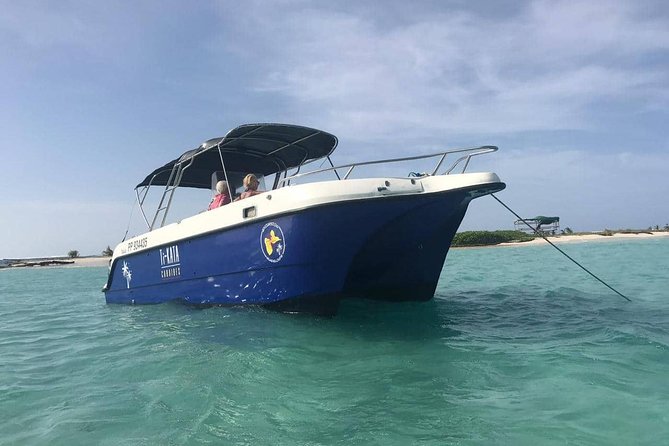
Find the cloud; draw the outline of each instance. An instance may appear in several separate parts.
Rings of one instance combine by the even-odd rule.
[[[604,101],[623,102],[629,107],[649,107],[666,105],[668,78],[665,68],[639,62],[669,48],[669,27],[665,18],[644,14],[645,6],[622,2],[559,2],[535,1],[516,14],[502,18],[488,18],[469,10],[412,12],[380,24],[375,15],[301,2],[295,8],[285,4],[274,10],[265,3],[255,5],[235,31],[253,51],[246,52],[258,65],[258,73],[251,82],[256,91],[280,95],[297,104],[311,120],[326,128],[379,138],[428,132],[469,133],[503,133],[544,130],[593,128],[599,124],[592,107]],[[262,60],[254,59],[257,52],[267,55]]]
[[[667,50],[669,42],[669,30],[666,25],[667,11],[662,3],[647,2],[643,4],[637,4],[621,1],[593,1],[589,2],[553,1],[542,0],[533,2],[528,10],[526,26],[531,29],[535,48],[546,50],[554,57],[567,59],[586,60],[593,57],[631,57],[636,58],[639,52]]]
[[[39,250],[46,239],[53,240],[55,253],[75,249],[92,254],[121,238],[130,206],[97,204],[102,184],[106,200],[121,200],[150,164],[164,162],[184,149],[239,123],[269,120],[315,126],[335,133],[341,140],[336,163],[436,152],[445,147],[497,143],[504,151],[472,162],[475,169],[497,171],[510,186],[502,194],[525,215],[558,213],[575,229],[665,223],[667,187],[667,123],[669,104],[669,8],[661,1],[408,2],[397,0],[378,2],[296,0],[258,1],[99,3],[68,0],[61,2],[13,2],[0,9],[0,60],[3,64],[0,91],[5,106],[0,115],[8,161],[3,186],[4,235],[0,248],[35,249],[38,256],[54,250]],[[473,203],[468,221],[478,224],[499,218],[496,202],[484,198]],[[50,184],[51,200],[30,202],[29,197],[42,197],[42,189],[29,186],[22,172],[37,167],[39,184]],[[487,217],[479,212],[489,200],[494,208]],[[509,222],[507,215],[496,220],[500,228]]]

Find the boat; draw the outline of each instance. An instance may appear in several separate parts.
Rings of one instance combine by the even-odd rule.
[[[138,205],[148,230],[115,246],[103,292],[109,304],[150,304],[177,301],[193,305],[254,305],[287,312],[301,312],[334,315],[342,298],[362,298],[389,301],[427,301],[433,298],[451,242],[472,199],[505,189],[505,184],[492,172],[466,172],[472,158],[498,150],[495,146],[455,149],[394,159],[383,159],[335,166],[331,157],[339,141],[334,135],[317,129],[287,124],[263,123],[237,126],[223,137],[211,139],[149,173],[135,188]],[[177,188],[213,189],[220,180],[226,180],[234,194],[240,191],[243,177],[251,172],[261,180],[265,192],[169,223],[167,219]],[[428,172],[386,176],[386,170],[400,164],[434,162],[434,168]],[[152,217],[148,218],[144,208],[149,189],[163,191]],[[358,178],[356,174],[367,169],[384,174]]]

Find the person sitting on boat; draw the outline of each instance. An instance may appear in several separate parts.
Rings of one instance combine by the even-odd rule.
[[[218,181],[216,184],[216,189],[217,193],[214,197],[209,205],[208,210],[211,210],[230,203],[231,201],[228,185],[226,181]]]
[[[262,193],[257,190],[259,185],[259,181],[254,174],[248,174],[243,180],[243,184],[246,190],[240,195],[239,200],[253,196]]]

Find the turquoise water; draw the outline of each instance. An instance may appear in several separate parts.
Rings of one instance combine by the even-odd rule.
[[[192,444],[303,445],[336,444],[405,445],[666,444],[669,438],[669,238],[562,245],[563,249],[634,301],[625,302],[547,246],[453,250],[449,255],[435,300],[422,304],[387,304],[347,301],[333,319],[278,314],[255,309],[212,308],[201,310],[171,304],[152,306],[107,306],[99,290],[105,280],[106,268],[65,268],[0,271],[0,445],[173,445]]]

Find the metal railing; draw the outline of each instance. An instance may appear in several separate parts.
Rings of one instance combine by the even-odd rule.
[[[154,228],[161,212],[163,212],[163,217],[160,223],[161,228],[164,224],[171,205],[174,193],[178,187],[185,171],[193,164],[194,156],[189,159],[175,163],[171,170],[169,179],[167,181],[157,208],[150,224],[144,209],[144,204],[151,186],[155,178],[164,172],[160,172],[153,176],[147,185],[142,187],[142,191],[135,189],[138,206],[145,223],[151,232]],[[167,197],[167,204],[164,206],[165,201]]]
[[[334,171],[339,181],[348,179],[356,167],[386,164],[433,158],[438,158],[435,167],[429,175],[436,175],[448,156],[452,154],[461,154],[441,175],[448,175],[453,173],[458,166],[462,165],[461,173],[465,172],[472,157],[494,152],[499,149],[495,146],[481,146],[481,147],[457,149],[431,154],[354,163],[337,166],[333,165],[331,159],[327,157],[331,167],[321,168],[302,173],[298,171],[289,177],[284,170],[285,177],[277,181],[273,189],[290,185],[291,181],[326,172]],[[156,211],[150,223],[145,213],[143,207],[148,191],[154,180],[160,173],[155,175],[142,191],[135,190],[140,211],[149,231],[155,229],[161,213],[163,213],[160,228],[164,225],[172,200],[174,192],[180,183],[184,172],[192,165],[194,157],[174,164]],[[337,170],[347,169],[346,174],[342,177]],[[304,163],[301,167],[310,163]]]
[[[292,175],[283,179],[278,183],[277,187],[283,187],[296,179],[325,172],[332,171],[339,177],[337,169],[348,169],[345,175],[338,179],[347,180],[355,168],[361,166],[367,166],[377,164],[385,164],[432,158],[439,158],[434,169],[430,175],[436,175],[448,155],[453,154],[463,154],[450,165],[441,175],[448,175],[454,172],[454,171],[459,164],[463,163],[462,170],[458,173],[464,173],[466,170],[472,157],[497,151],[499,147],[493,146],[482,146],[474,148],[455,149],[439,153],[400,158],[386,159],[355,163],[329,167]]]

